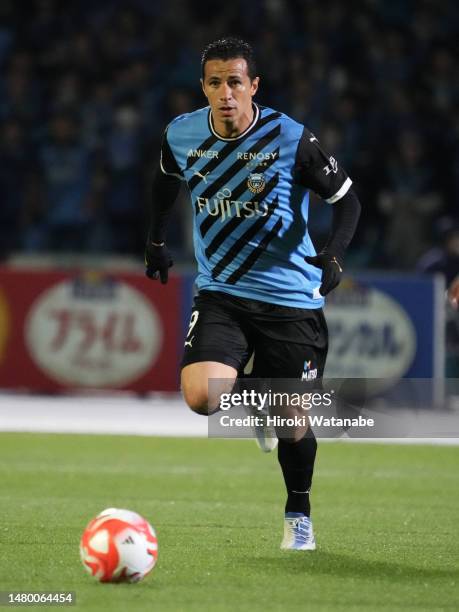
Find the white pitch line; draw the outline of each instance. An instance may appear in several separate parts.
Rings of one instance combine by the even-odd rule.
[[[0,431],[64,433],[78,433],[193,437],[207,437],[207,419],[190,411],[179,395],[161,395],[141,399],[134,396],[52,396],[48,397],[5,395],[0,395]]]

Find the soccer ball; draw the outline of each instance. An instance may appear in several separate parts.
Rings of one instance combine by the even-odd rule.
[[[80,554],[82,562],[87,571],[101,582],[137,582],[143,579],[154,567],[158,556],[158,546],[155,532],[151,525],[141,515],[129,510],[112,508],[108,508],[95,517],[85,529],[80,542]]]

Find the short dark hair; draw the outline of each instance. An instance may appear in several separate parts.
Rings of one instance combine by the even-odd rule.
[[[201,68],[202,78],[204,78],[205,65],[207,61],[214,59],[227,60],[231,59],[242,58],[246,60],[248,69],[248,75],[251,80],[257,76],[256,71],[256,64],[253,49],[250,44],[236,37],[225,37],[212,42],[206,46],[202,54],[201,61]]]

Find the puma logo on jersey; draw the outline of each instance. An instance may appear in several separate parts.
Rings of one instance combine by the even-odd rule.
[[[207,184],[207,176],[209,173],[210,172],[206,172],[205,175],[198,171],[195,171],[194,174],[195,175],[199,177]]]

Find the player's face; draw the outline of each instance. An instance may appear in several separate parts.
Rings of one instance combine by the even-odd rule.
[[[204,79],[201,80],[203,91],[208,100],[211,109],[215,127],[218,132],[227,135],[234,136],[244,131],[250,124],[253,118],[252,99],[258,88],[259,77],[250,80],[246,60],[242,58],[223,60],[216,59],[207,61],[205,65]]]

